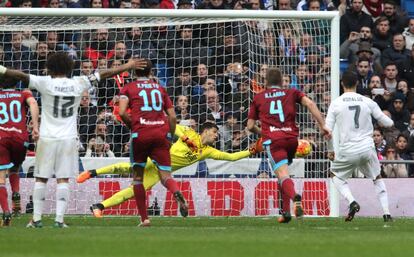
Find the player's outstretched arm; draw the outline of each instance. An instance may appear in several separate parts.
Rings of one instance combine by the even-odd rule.
[[[129,100],[127,96],[123,95],[121,95],[119,102],[119,114],[122,120],[129,129],[131,129],[131,120],[130,116],[127,111]]]
[[[261,130],[256,124],[256,120],[252,119],[248,119],[247,126],[248,130],[253,133],[260,135],[261,135]]]
[[[108,78],[125,71],[133,69],[136,70],[140,69],[145,68],[147,63],[145,60],[141,59],[130,59],[128,62],[118,67],[109,69],[108,70],[100,71],[99,74],[100,78],[103,79]]]
[[[321,113],[314,102],[309,98],[307,96],[303,96],[301,100],[301,104],[307,108],[310,111],[314,118],[318,123],[320,127],[322,133],[325,137],[326,139],[330,139],[331,137],[331,130],[325,125],[325,121]]]
[[[166,110],[168,118],[168,120],[170,129],[170,133],[172,139],[175,133],[177,120],[176,115],[174,108],[170,108]]]
[[[29,107],[32,119],[33,126],[32,131],[32,136],[34,141],[37,141],[39,137],[39,109],[38,104],[34,97],[31,97],[27,98],[26,102]]]
[[[30,80],[30,78],[29,74],[27,74],[21,71],[7,68],[1,65],[0,66],[0,75],[13,78],[20,80],[26,85],[28,85]]]

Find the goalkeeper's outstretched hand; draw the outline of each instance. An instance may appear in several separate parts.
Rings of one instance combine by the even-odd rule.
[[[263,140],[261,137],[249,148],[250,154],[254,155],[255,154],[263,151]]]
[[[180,138],[193,152],[198,150],[198,148],[195,142],[194,142],[185,135],[181,136]]]

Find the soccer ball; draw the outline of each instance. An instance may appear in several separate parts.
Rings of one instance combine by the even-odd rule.
[[[295,156],[299,158],[302,158],[308,156],[312,151],[312,147],[311,143],[307,140],[303,139],[299,139],[298,142],[298,144]]]

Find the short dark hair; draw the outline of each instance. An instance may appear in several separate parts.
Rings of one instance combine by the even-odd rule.
[[[356,86],[358,82],[357,76],[354,73],[350,72],[344,72],[341,79],[341,83],[344,88],[352,88]]]
[[[49,55],[46,64],[47,69],[49,74],[52,75],[64,75],[68,77],[70,76],[73,70],[74,64],[74,62],[66,53],[62,52],[59,52]]]
[[[267,70],[266,75],[267,84],[270,85],[277,85],[277,86],[281,85],[282,79],[282,74],[280,70],[278,68],[272,67]]]
[[[145,62],[146,60],[146,67],[142,69],[136,70],[135,71],[136,76],[141,77],[146,77],[150,75],[151,74],[152,66],[152,62],[148,59],[144,59]]]
[[[219,130],[218,126],[215,123],[207,121],[208,122],[204,122],[200,128],[200,133],[203,133],[205,130],[215,128],[218,130]]]
[[[0,88],[12,88],[16,87],[16,85],[19,81],[19,80],[13,77],[3,76],[5,75],[1,76],[0,77]]]

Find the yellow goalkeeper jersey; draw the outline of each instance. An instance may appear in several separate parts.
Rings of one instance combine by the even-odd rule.
[[[175,142],[170,149],[172,172],[184,167],[188,166],[196,162],[207,159],[222,160],[235,161],[249,156],[250,152],[247,150],[234,153],[226,153],[207,145],[202,145],[201,140],[201,136],[191,128],[177,124],[175,134],[179,138],[184,135],[186,136],[196,144],[198,149],[197,151],[193,151],[180,139]],[[159,181],[158,170],[156,166],[149,157],[148,159],[144,174],[144,188],[149,189]],[[116,164],[113,166],[121,166],[120,164]],[[126,162],[124,165],[127,166]]]

